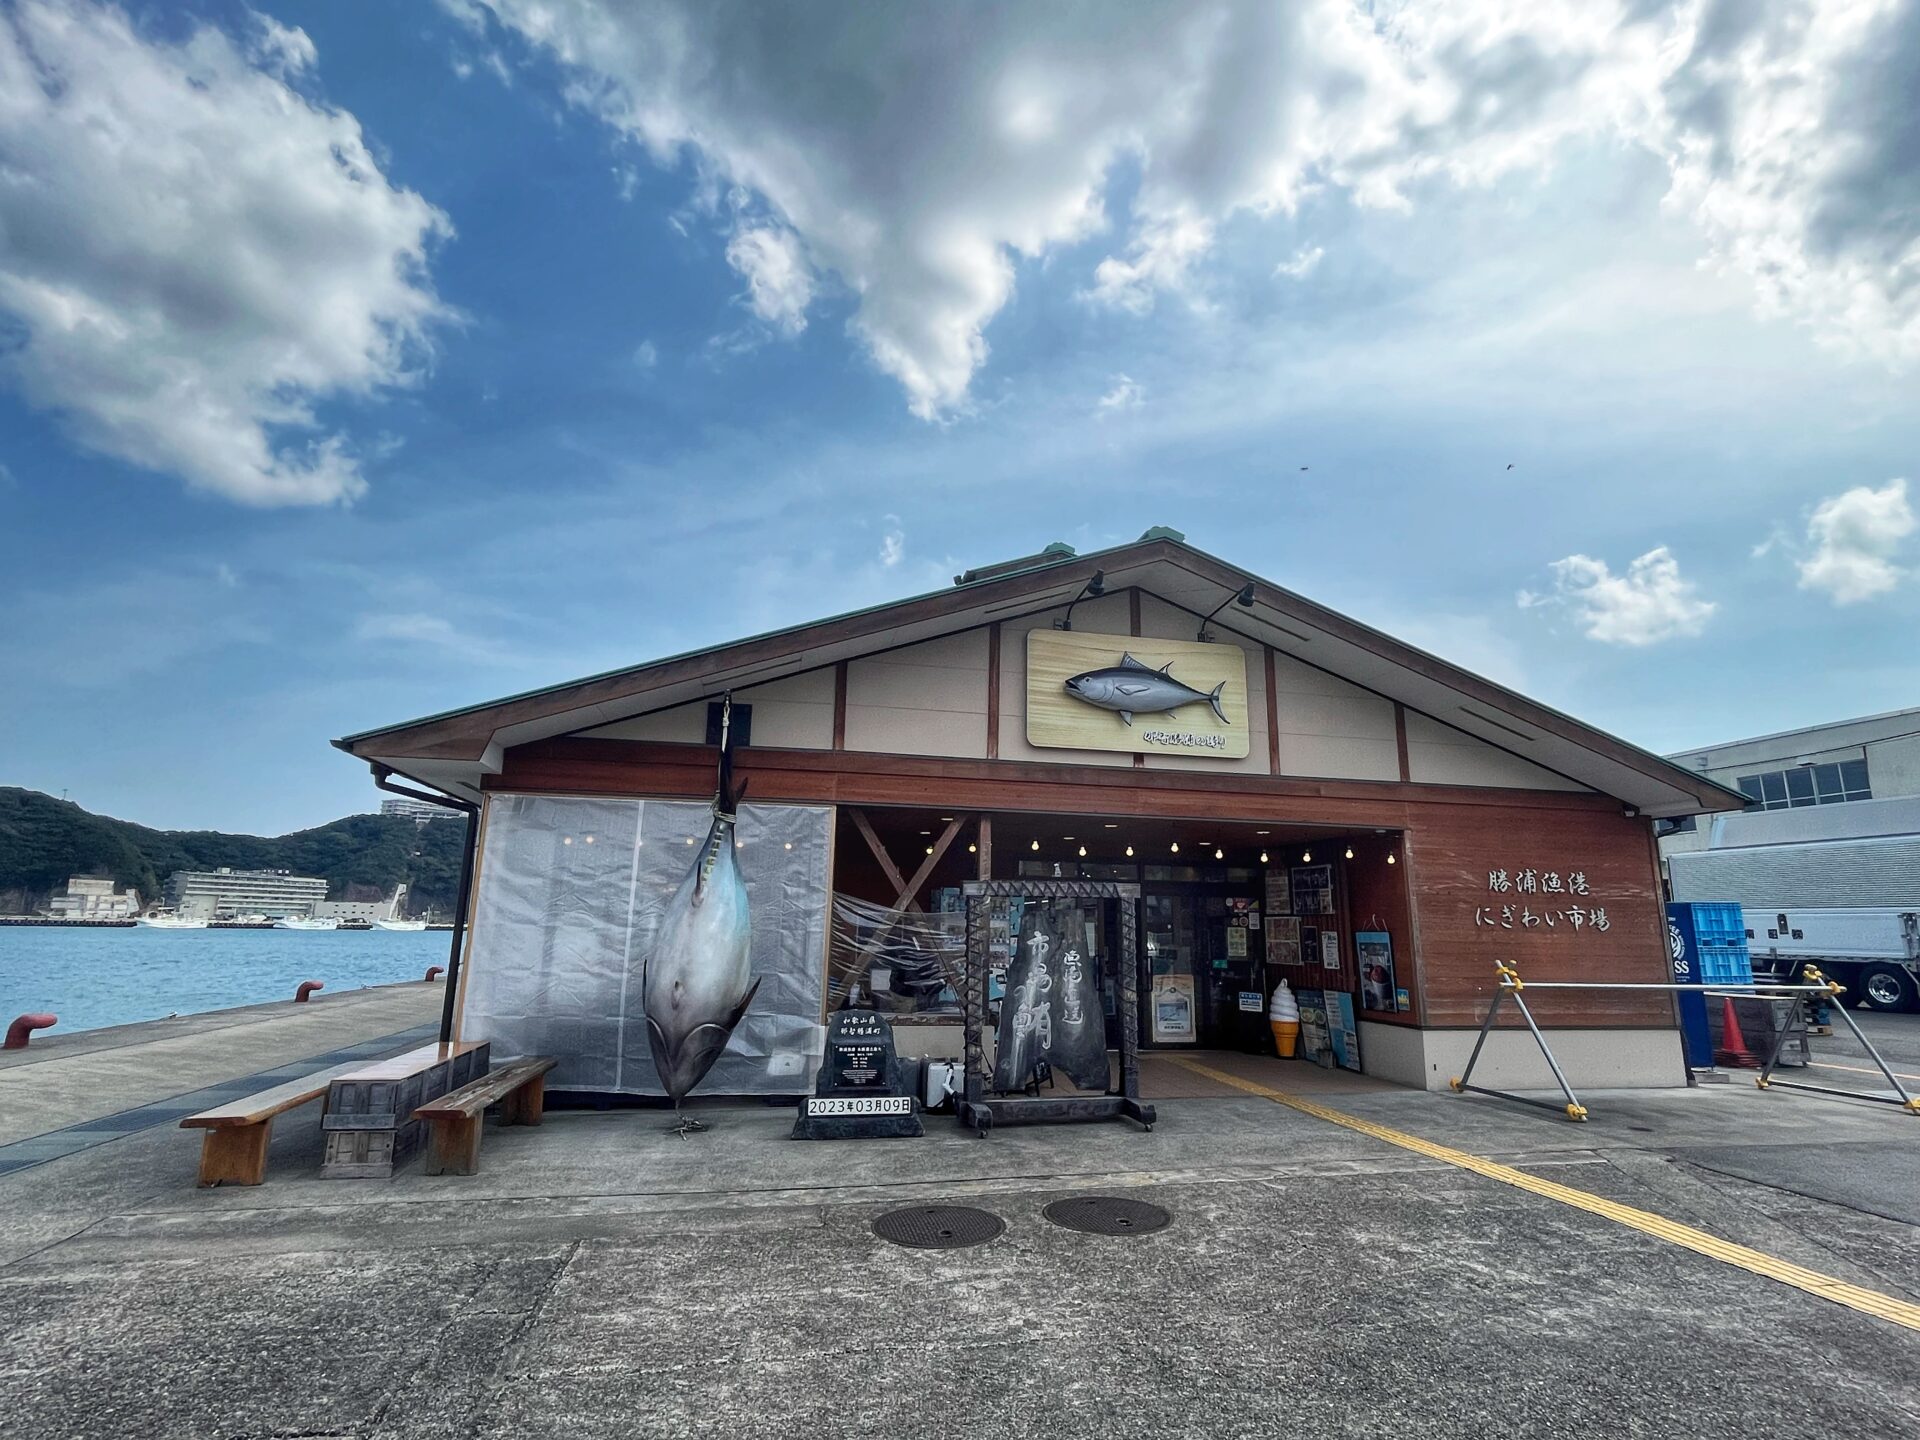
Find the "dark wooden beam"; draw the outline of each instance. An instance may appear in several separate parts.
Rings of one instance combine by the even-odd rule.
[[[848,674],[848,664],[843,661],[835,665],[832,734],[832,748],[836,751],[845,750]]]
[[[1277,706],[1277,684],[1275,655],[1271,647],[1263,646],[1268,738],[1270,767],[1269,774],[1277,778],[1281,774],[1279,728],[1279,720]]]
[[[889,882],[898,894],[911,896],[912,891],[862,810],[854,807],[843,807],[872,852]]]
[[[995,621],[988,629],[987,723],[986,755],[989,760],[998,759],[999,745],[1001,694],[1001,624]]]
[[[1410,770],[1405,706],[1395,701],[1394,711],[1399,779],[1403,782],[1410,782]]]

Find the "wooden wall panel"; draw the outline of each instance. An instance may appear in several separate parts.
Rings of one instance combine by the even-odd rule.
[[[1667,982],[1664,907],[1648,852],[1648,821],[1625,818],[1618,808],[1559,814],[1527,808],[1423,806],[1413,837],[1412,881],[1417,901],[1428,1026],[1477,1026],[1495,990],[1495,961],[1515,964],[1524,980]],[[1556,1024],[1670,1024],[1673,1005],[1664,995],[1541,992],[1527,996],[1537,1016]],[[1500,870],[1514,890],[1490,889],[1490,877]],[[1581,876],[1588,894],[1567,893],[1574,875]],[[1516,888],[1528,870],[1534,872],[1534,891]],[[1577,928],[1566,916],[1576,906],[1584,915]],[[1550,874],[1563,887],[1558,893],[1543,888]],[[1592,915],[1605,911],[1604,930]]]
[[[1399,858],[1397,837],[1368,834],[1352,838],[1353,861],[1343,861],[1350,931],[1384,929],[1390,936],[1397,988],[1406,988],[1413,1010],[1405,1012],[1360,1011],[1362,1018],[1386,1022],[1421,1023],[1421,983],[1406,885],[1408,866]],[[1388,853],[1396,854],[1396,864],[1387,864]]]

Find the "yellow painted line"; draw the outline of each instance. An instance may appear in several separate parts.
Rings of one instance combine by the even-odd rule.
[[[1881,1071],[1868,1067],[1857,1067],[1834,1064],[1829,1062],[1808,1062],[1812,1065],[1821,1068],[1828,1068],[1865,1074],[1880,1076]],[[1903,1072],[1891,1072],[1901,1079],[1920,1081],[1920,1075],[1910,1074]]]
[[[1595,1215],[1713,1259],[1783,1283],[1819,1297],[1920,1332],[1920,1305],[1860,1287],[1645,1211],[1533,1175],[1519,1169],[1384,1126],[1176,1055],[1167,1057],[1192,1072],[1325,1121]]]

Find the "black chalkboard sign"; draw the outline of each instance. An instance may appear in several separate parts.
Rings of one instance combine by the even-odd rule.
[[[890,1023],[881,1015],[866,1008],[836,1011],[830,1018],[824,1058],[816,1077],[815,1095],[802,1099],[792,1138],[816,1139],[914,1137],[924,1134],[916,1098],[903,1082]]]
[[[1082,1088],[1106,1091],[1110,1079],[1105,1037],[1105,1022],[1094,958],[1086,951],[1084,914],[1078,906],[1044,906],[1031,908],[1023,920],[1015,952],[1009,959],[998,1027],[993,1087],[1005,1093],[1027,1087],[1042,1063],[1061,1071]]]

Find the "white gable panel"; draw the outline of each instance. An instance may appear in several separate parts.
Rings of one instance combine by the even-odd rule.
[[[1197,771],[1234,771],[1264,774],[1271,773],[1267,726],[1264,647],[1254,642],[1245,641],[1217,627],[1210,627],[1218,645],[1237,645],[1245,654],[1250,739],[1249,754],[1243,758],[1210,758],[1198,755],[1146,755],[1146,768]],[[1199,617],[1152,594],[1141,593],[1141,632],[1144,637],[1192,641],[1199,635]]]
[[[979,628],[848,662],[845,748],[851,751],[986,758],[989,631]]]
[[[1000,647],[1000,709],[998,759],[1059,764],[1131,767],[1133,758],[1130,754],[1035,747],[1026,740],[1026,637],[1029,629],[1050,629],[1055,619],[1067,616],[1066,606],[1045,612],[1003,622]],[[1110,590],[1107,594],[1081,602],[1071,610],[1074,631],[1127,635],[1131,628],[1131,604],[1128,595]]]
[[[835,674],[831,667],[733,691],[735,701],[753,706],[752,742],[755,746],[798,749],[832,749]],[[697,744],[705,743],[707,702],[702,700],[579,732],[590,737],[644,740]]]
[[[1587,788],[1556,773],[1417,712],[1408,711],[1405,718],[1408,744],[1409,777],[1415,783],[1573,791]]]
[[[1287,776],[1392,781],[1399,779],[1398,741],[1392,701],[1284,655],[1275,653],[1275,686],[1281,773]]]

